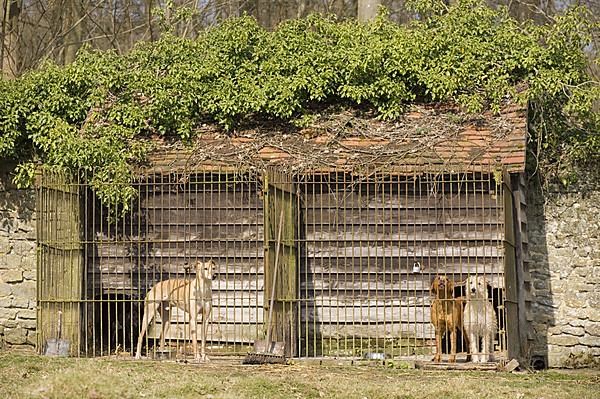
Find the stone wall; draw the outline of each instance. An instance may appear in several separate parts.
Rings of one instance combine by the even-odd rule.
[[[36,342],[36,270],[35,231],[35,190],[18,190],[11,182],[12,165],[1,164],[0,169],[0,348],[17,347],[33,349]]]
[[[544,355],[550,367],[579,366],[600,366],[600,189],[588,189],[584,192],[547,192],[542,195],[539,189],[530,191],[528,200],[529,248],[533,300],[532,306],[534,341],[533,354]]]

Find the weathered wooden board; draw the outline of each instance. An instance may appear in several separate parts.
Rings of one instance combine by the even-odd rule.
[[[428,292],[430,287],[430,275],[420,279],[415,279],[411,277],[404,277],[396,275],[389,275],[367,274],[365,273],[359,276],[345,275],[331,275],[315,276],[307,281],[302,281],[300,285],[300,291],[310,293],[337,292],[337,295],[342,296],[370,295],[374,297],[386,292],[400,292],[405,291],[420,292]],[[504,279],[496,275],[487,275],[488,282],[496,288],[504,288]]]
[[[204,258],[215,256],[235,258],[236,257],[256,257],[261,256],[264,251],[262,242],[256,241],[247,241],[229,240],[227,241],[201,241],[157,242],[145,245],[131,245],[127,243],[99,243],[94,246],[88,246],[87,251],[88,256],[103,257],[136,257],[140,255],[144,257],[185,257],[189,259],[194,255],[201,254]],[[138,255],[137,251],[143,251]]]
[[[235,324],[241,323],[242,324],[262,324],[264,321],[264,310],[262,306],[244,307],[239,307],[219,306],[214,303],[210,319],[211,323],[224,324],[230,323]],[[170,319],[172,323],[189,323],[191,317],[187,313],[175,307],[171,307],[171,315]]]
[[[362,296],[337,296],[335,292],[330,293],[321,293],[312,297],[308,298],[303,294],[300,302],[300,306],[305,307],[371,307],[417,307],[430,306],[430,300],[429,296],[417,295],[412,294],[408,295],[403,295],[391,294],[387,295],[383,294],[375,297],[366,295]]]
[[[431,323],[394,322],[385,324],[340,324],[310,323],[302,324],[301,329],[307,330],[307,335],[316,335],[322,338],[331,338],[338,339],[347,337],[366,338],[393,339],[404,338],[427,339],[431,339],[435,337],[435,332]]]
[[[93,278],[88,278],[88,283],[93,286],[96,292],[111,292],[122,293],[136,296],[149,290],[152,285],[162,280],[154,279],[150,276],[146,277],[140,274],[139,278],[128,275],[118,275],[102,274]],[[255,278],[251,279],[238,279],[216,280],[213,284],[213,290],[232,291],[263,291],[263,279],[259,280]]]
[[[450,225],[455,224],[503,224],[503,212],[499,209],[427,209],[423,210],[407,209],[398,210],[390,209],[359,209],[351,211],[345,211],[339,208],[327,209],[320,209],[308,208],[305,213],[305,220],[307,224],[326,225],[354,225],[387,224],[419,225],[424,224]]]
[[[412,259],[418,259],[432,257],[461,257],[465,258],[486,257],[501,257],[505,250],[501,247],[502,243],[494,243],[494,246],[484,242],[452,243],[455,245],[413,245],[408,242],[406,246],[388,245],[383,245],[380,243],[374,243],[367,246],[366,243],[361,246],[351,242],[347,243],[338,242],[336,243],[327,243],[323,242],[316,245],[311,245],[307,242],[307,256],[316,258],[321,257],[330,257],[342,259],[352,258],[379,257],[396,257]]]
[[[452,241],[484,240],[489,242],[502,240],[504,235],[502,225],[486,225],[470,226],[466,225],[450,226],[438,226],[424,225],[411,227],[396,225],[372,225],[345,226],[345,228],[309,225],[307,231],[305,240],[309,242],[340,241],[344,242],[353,241],[395,242]]]
[[[314,321],[323,323],[342,324],[385,324],[397,322],[405,322],[426,323],[430,322],[430,306],[413,307],[391,306],[380,307],[358,306],[334,307],[318,306],[318,302],[314,307],[308,306],[301,309],[300,315],[303,322],[310,322]]]
[[[402,194],[380,193],[360,194],[356,192],[340,192],[313,193],[305,196],[303,203],[304,208],[314,208],[365,209],[373,208],[398,209],[420,209],[479,208],[502,208],[502,199],[495,194],[481,193],[440,194],[431,196],[428,192],[423,192],[420,196],[406,193]]]
[[[174,209],[168,208],[154,212],[148,212],[146,215],[147,224],[153,226],[167,226],[180,224],[203,225],[230,225],[234,224],[243,225],[255,225],[262,224],[263,218],[263,209],[252,210],[244,209],[224,209],[220,210],[208,209]]]
[[[220,209],[232,209],[236,208],[245,209],[258,209],[262,208],[262,200],[254,189],[250,188],[250,191],[240,191],[244,188],[248,190],[248,187],[240,187],[238,185],[237,190],[209,190],[190,191],[174,193],[167,192],[161,193],[159,192],[152,195],[145,196],[141,193],[141,207],[150,210],[161,210],[166,208],[183,210],[193,208],[200,208],[217,210]]]
[[[141,259],[132,256],[128,257],[111,257],[89,258],[87,267],[90,272],[94,269],[97,274],[101,273],[152,273],[169,276],[178,276],[184,273],[185,269],[190,267],[193,263],[193,259],[180,258],[164,258],[150,257]],[[261,257],[250,258],[226,258],[212,257],[217,265],[214,273],[227,275],[232,274],[262,274],[264,270],[264,265]]]
[[[258,339],[263,339],[263,324],[254,324],[250,323],[244,324],[234,324],[230,322],[226,323],[210,323],[208,328],[207,341],[212,342],[223,342],[252,343]],[[170,324],[165,335],[166,339],[173,340],[190,340],[189,324],[181,323],[178,324]],[[158,339],[162,327],[161,323],[151,323],[148,333],[148,337]]]
[[[352,259],[318,258],[310,259],[308,264],[300,272],[305,280],[314,275],[328,274],[354,274],[366,272],[404,275],[413,274],[414,261],[403,258],[381,258],[356,258]],[[420,262],[420,269],[422,274],[431,275],[439,274],[452,275],[463,275],[484,273],[495,275],[502,275],[504,268],[502,259],[489,257],[483,258],[464,258],[463,260],[450,258],[446,259],[442,257],[437,259],[426,258]]]
[[[114,234],[106,230],[98,231],[88,237],[86,241],[91,244],[104,243],[115,243],[140,246],[152,244],[158,242],[201,241],[209,241],[218,240],[261,241],[264,239],[262,222],[258,224],[233,224],[229,225],[195,224],[176,224],[167,226],[155,225],[142,225],[133,233],[116,238]]]

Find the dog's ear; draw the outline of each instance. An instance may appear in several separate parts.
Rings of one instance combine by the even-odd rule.
[[[438,278],[436,275],[432,280],[430,287],[430,295],[435,296],[437,295],[439,282],[438,283]]]

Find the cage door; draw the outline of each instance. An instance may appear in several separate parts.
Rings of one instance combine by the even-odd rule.
[[[264,293],[265,327],[271,329],[271,340],[285,342],[286,356],[296,356],[297,328],[297,297],[298,292],[297,269],[297,233],[298,203],[293,176],[270,169],[265,176],[264,192],[265,208],[265,278]],[[272,318],[270,326],[268,318],[271,295],[273,291],[273,278],[276,273]]]
[[[39,352],[43,352],[51,339],[69,342],[71,355],[79,355],[81,325],[80,308],[82,293],[83,262],[80,231],[80,205],[79,186],[73,178],[62,172],[41,170],[37,177],[37,246],[38,250],[37,269],[37,346]]]

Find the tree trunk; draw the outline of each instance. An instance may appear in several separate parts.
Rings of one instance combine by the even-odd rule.
[[[257,19],[260,24],[267,29],[269,29],[272,27],[271,22],[271,0],[256,0],[256,13]]]
[[[361,21],[368,21],[374,19],[377,14],[380,3],[381,5],[381,0],[358,0],[358,19]]]
[[[3,40],[0,58],[1,68],[3,77],[9,79],[16,77],[18,74],[19,48],[18,43],[19,37],[18,26],[18,22],[21,10],[19,6],[19,2],[15,0],[3,0],[2,21],[2,34]]]
[[[63,61],[64,65],[71,63],[75,60],[77,52],[82,44],[83,34],[83,25],[84,7],[80,1],[73,0],[67,1],[64,6],[65,16],[63,20],[64,47],[63,52]]]

